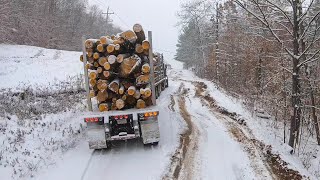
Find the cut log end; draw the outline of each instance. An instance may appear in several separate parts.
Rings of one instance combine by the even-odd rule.
[[[144,50],[149,50],[150,46],[150,45],[149,41],[145,40],[142,42],[142,46]]]
[[[108,60],[109,64],[114,64],[116,61],[117,57],[114,55],[110,55],[109,57],[108,55]]]
[[[141,99],[137,100],[137,102],[136,106],[139,110],[140,109],[146,108],[146,104],[144,100]]]
[[[110,70],[111,66],[110,65],[107,61],[106,64],[105,62],[103,66],[105,70]]]
[[[147,63],[145,63],[142,67],[141,71],[146,74],[150,72],[150,65]]]
[[[102,103],[99,105],[99,109],[101,113],[102,112],[109,111],[111,106],[107,103]]]
[[[113,53],[115,50],[115,45],[113,44],[109,44],[107,47],[107,52],[109,53]]]
[[[120,99],[116,100],[116,105],[117,109],[121,110],[122,109],[124,108],[125,104],[124,100]]]
[[[135,86],[130,86],[128,89],[128,95],[132,96],[136,93],[136,89]]]
[[[93,54],[93,58],[96,60],[98,60],[100,58],[100,54],[97,52]]]

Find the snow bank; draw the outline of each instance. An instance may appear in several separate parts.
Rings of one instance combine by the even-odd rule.
[[[66,51],[50,49],[46,49],[37,47],[21,45],[10,45],[0,44],[0,60],[1,64],[0,69],[0,79],[2,80],[0,84],[0,88],[11,88],[15,89],[19,87],[26,86],[49,86],[56,83],[60,81],[65,81],[78,75],[82,73],[83,74],[82,64],[80,62],[79,57],[81,53],[79,52]]]

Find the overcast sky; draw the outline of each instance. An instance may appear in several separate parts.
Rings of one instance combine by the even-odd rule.
[[[89,0],[89,3],[93,4],[97,4],[102,9],[106,12],[109,5],[111,10],[115,14],[111,16],[113,23],[119,26],[124,30],[131,29],[135,23],[140,23],[144,27],[145,31],[151,30],[153,33],[153,44],[155,51],[159,52],[164,53],[166,61],[168,61],[174,57],[179,30],[176,26],[178,20],[176,15],[179,10],[181,0]]]

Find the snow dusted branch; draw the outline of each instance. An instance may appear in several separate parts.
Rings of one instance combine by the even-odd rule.
[[[236,3],[246,11],[250,14],[252,15],[265,26],[266,26],[279,43],[282,45],[285,50],[291,57],[296,58],[298,58],[286,47],[285,47],[284,43],[274,31],[271,27],[267,19],[265,14],[262,10],[260,5],[257,1],[253,0],[252,2],[256,5],[260,12],[263,17],[261,17],[245,6],[240,0],[236,0]]]
[[[293,25],[292,20],[290,18],[284,10],[280,7],[274,3],[268,0],[266,0],[269,4],[273,6],[281,12],[290,23],[292,27]]]
[[[314,57],[320,53],[320,49],[318,49],[312,56],[304,61],[297,65],[298,68],[307,63],[315,62],[315,61],[319,60],[319,58],[315,58],[314,60]]]

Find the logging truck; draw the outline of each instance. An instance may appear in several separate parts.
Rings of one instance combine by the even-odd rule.
[[[87,137],[90,149],[104,149],[109,148],[112,141],[125,141],[131,139],[140,139],[144,145],[152,144],[157,145],[160,140],[160,134],[158,122],[159,111],[156,105],[156,100],[164,89],[168,87],[167,66],[163,60],[163,55],[158,53],[156,54],[152,52],[152,35],[150,31],[148,34],[148,44],[147,53],[143,55],[139,54],[140,48],[136,49],[130,53],[130,57],[128,56],[115,66],[112,79],[108,83],[109,85],[104,89],[99,88],[94,92],[95,85],[88,81],[99,79],[99,72],[91,77],[88,67],[88,57],[88,53],[93,51],[86,46],[87,39],[83,38],[83,55],[81,60],[84,64],[85,85],[86,87],[88,108],[91,112],[83,119],[87,126]],[[130,76],[135,81],[131,84],[126,86],[127,80],[129,76],[125,76],[125,72],[134,72],[132,68],[136,68],[139,61],[140,74],[147,75],[148,79],[146,84],[140,84],[136,75]],[[134,61],[132,66],[124,68],[126,61]],[[98,105],[97,108],[93,108],[94,100],[91,99],[95,96]],[[109,60],[100,66],[105,70],[104,66],[109,65],[111,61]],[[108,59],[114,56],[115,52],[110,55],[106,55]],[[145,73],[146,63],[150,72]],[[138,45],[137,37],[134,42]],[[101,72],[102,78],[105,71]],[[126,54],[130,51],[125,49]],[[116,54],[118,57],[123,54]],[[116,40],[112,41],[110,38],[110,42],[115,42]],[[141,49],[141,53],[146,52]],[[128,77],[123,81],[123,77]],[[145,92],[150,89],[150,93]],[[106,96],[101,96],[105,92]],[[113,51],[109,50],[106,54]],[[97,65],[96,70],[100,67]],[[126,38],[130,36],[126,34]],[[146,59],[143,63],[143,58]],[[125,70],[130,68],[130,71]],[[100,42],[96,47],[102,43]],[[131,32],[130,37],[132,39]],[[139,34],[135,31],[137,35]],[[133,106],[129,104],[134,104]]]

